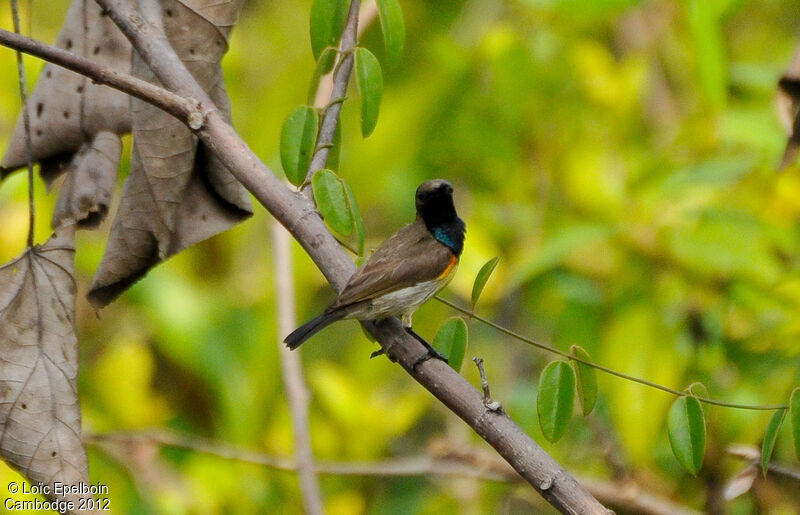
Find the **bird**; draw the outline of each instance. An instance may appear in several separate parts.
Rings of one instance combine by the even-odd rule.
[[[335,300],[319,315],[295,330],[284,339],[287,347],[294,350],[316,333],[332,323],[342,319],[375,320],[396,316],[401,317],[403,327],[427,348],[427,356],[447,360],[411,329],[412,317],[416,309],[447,285],[455,274],[464,247],[466,224],[458,217],[453,200],[453,185],[443,178],[424,181],[417,189],[415,195],[416,217],[413,222],[400,229],[385,241],[350,278]]]

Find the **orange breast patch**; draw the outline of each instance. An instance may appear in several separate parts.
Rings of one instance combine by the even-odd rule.
[[[447,266],[443,271],[437,278],[437,280],[441,280],[448,276],[458,262],[458,257],[452,254],[450,261]]]

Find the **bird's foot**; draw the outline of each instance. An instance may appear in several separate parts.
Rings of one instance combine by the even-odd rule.
[[[449,359],[432,346],[424,339],[416,333],[409,327],[405,327],[406,331],[423,345],[426,349],[426,353],[416,360],[412,368],[415,369],[421,364],[426,361],[433,358],[441,360],[446,364],[449,364]]]
[[[372,359],[381,355],[383,355],[385,354],[385,350],[382,348],[379,349],[371,353],[369,357]]]
[[[442,361],[446,364],[449,364],[449,359],[432,347],[428,347],[425,354],[420,357],[416,360],[412,366],[412,369],[416,370],[418,366],[432,358],[438,359]]]

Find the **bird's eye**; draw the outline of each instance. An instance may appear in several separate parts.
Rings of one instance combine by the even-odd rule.
[[[416,196],[417,200],[422,200],[424,196],[422,192],[418,192]]]

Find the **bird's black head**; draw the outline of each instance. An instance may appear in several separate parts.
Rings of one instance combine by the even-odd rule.
[[[416,194],[416,205],[417,215],[422,218],[427,228],[436,239],[451,249],[456,255],[460,255],[463,248],[465,224],[457,215],[453,200],[453,186],[447,181],[440,178],[423,182],[418,188]]]

